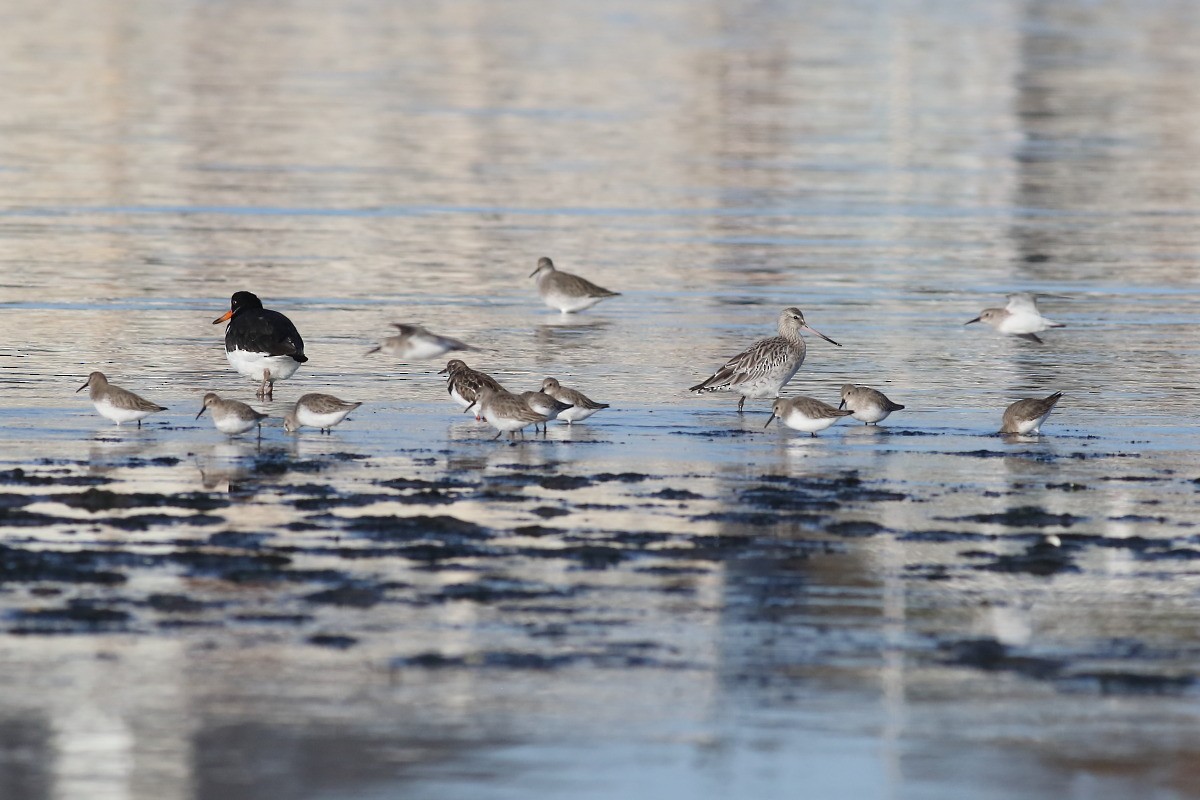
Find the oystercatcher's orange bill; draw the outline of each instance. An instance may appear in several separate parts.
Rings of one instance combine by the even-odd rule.
[[[230,319],[234,313],[232,309],[223,314],[222,316],[215,320],[214,320],[212,324],[218,324],[226,321]]]

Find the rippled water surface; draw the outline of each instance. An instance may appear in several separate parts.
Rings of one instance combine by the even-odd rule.
[[[380,798],[1187,797],[1200,795],[1200,556],[1197,412],[1200,218],[1200,14],[1192,3],[1034,2],[156,2],[0,3],[0,630],[0,796],[19,798]],[[842,423],[816,438],[765,424],[768,403],[685,392],[754,339],[772,333],[779,309],[794,305],[840,348],[810,336],[807,362],[787,391],[835,402],[843,382],[870,383],[907,407],[877,428]],[[365,353],[403,319],[473,342],[468,361],[521,390],[551,374],[612,406],[584,423],[508,445],[449,402],[434,364]],[[227,367],[217,318],[243,288],[296,321],[311,360],[277,389],[262,439],[222,437],[195,415],[206,390],[253,401],[253,387]],[[540,255],[623,294],[567,318],[541,305],[528,276]],[[963,323],[1019,290],[1038,292],[1044,314],[1067,325],[1036,345]],[[168,407],[140,429],[108,424],[76,390],[92,369]],[[333,435],[284,433],[279,417],[309,390],[365,402]],[[1066,395],[1037,439],[992,436],[1008,403],[1056,391]]]

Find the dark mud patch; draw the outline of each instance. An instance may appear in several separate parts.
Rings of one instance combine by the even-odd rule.
[[[124,583],[127,579],[124,574],[104,568],[102,562],[103,554],[95,551],[78,551],[64,552],[45,550],[29,550],[0,545],[0,584],[8,582],[54,582],[111,585]]]
[[[311,603],[365,609],[373,607],[384,600],[384,589],[377,585],[357,583],[339,586],[307,595],[304,600]]]
[[[969,667],[990,672],[1006,671],[1037,679],[1048,679],[1057,677],[1062,671],[1065,665],[1063,661],[1054,659],[1016,654],[1006,645],[993,638],[984,638],[943,643],[938,647],[945,655],[942,662],[947,665]]]
[[[1073,563],[1070,548],[1047,541],[1040,541],[1031,545],[1022,553],[997,555],[990,563],[975,565],[975,569],[1008,573],[1023,573],[1039,576],[1049,576],[1061,573],[1077,573],[1081,570]]]
[[[385,502],[394,502],[398,499],[396,495],[378,494],[352,493],[338,494],[326,494],[316,497],[302,497],[292,500],[291,504],[294,508],[304,511],[325,510],[343,507],[350,508],[367,506]]]
[[[18,467],[8,470],[0,470],[0,484],[31,486],[98,486],[111,483],[112,479],[100,476],[71,474],[64,472],[60,474],[49,474],[42,472],[27,473],[23,468]]]
[[[1103,695],[1144,695],[1171,696],[1183,694],[1196,685],[1195,675],[1162,675],[1115,671],[1113,672],[1087,672],[1075,673],[1065,677],[1064,681],[1069,688],[1080,688],[1093,689]]]
[[[340,650],[345,650],[354,646],[358,643],[358,639],[354,637],[345,635],[321,634],[317,634],[309,637],[306,641],[310,644],[317,646]]]
[[[200,613],[212,605],[185,595],[175,594],[160,593],[150,595],[146,600],[147,607],[157,612],[171,614],[189,614]]]
[[[388,480],[378,481],[378,485],[397,490],[440,491],[464,489],[473,487],[477,485],[456,479],[447,479],[429,480],[409,478],[396,478]]]
[[[123,493],[94,488],[90,488],[80,493],[54,495],[52,499],[69,507],[85,510],[94,513],[101,511],[124,509],[165,507],[182,508],[197,511],[209,511],[228,507],[231,501],[226,496],[199,492],[172,494],[138,493]]]
[[[864,538],[879,535],[888,531],[886,527],[876,522],[863,520],[846,520],[825,526],[824,531],[831,535],[849,538]]]
[[[543,600],[551,598],[569,598],[582,591],[582,586],[556,587],[539,583],[498,576],[485,576],[474,582],[449,585],[437,592],[426,595],[425,599],[436,602],[467,601],[483,604],[491,604],[510,601]]]
[[[377,541],[411,541],[416,540],[457,541],[476,540],[492,537],[492,531],[479,525],[447,515],[430,516],[426,515],[406,516],[382,515],[347,518],[330,515],[322,515],[308,519],[341,528],[350,533]]]
[[[543,478],[537,482],[537,485],[544,489],[558,491],[570,491],[588,487],[595,484],[592,480],[584,477],[574,476],[551,476]]]
[[[1036,506],[1023,506],[996,513],[982,513],[953,518],[937,518],[941,520],[1003,525],[1007,527],[1027,527],[1032,528],[1055,527],[1069,527],[1079,522],[1086,521],[1086,518],[1067,513],[1055,514]]]
[[[139,514],[122,517],[111,517],[100,520],[91,520],[89,524],[96,524],[128,532],[144,532],[150,530],[182,525],[199,527],[223,524],[226,519],[218,516],[198,513],[190,515],[150,514]]]
[[[392,659],[391,664],[392,670],[413,669],[433,670],[442,669],[489,669],[535,671],[546,671],[581,665],[605,668],[683,668],[688,666],[675,660],[675,651],[653,642],[614,642],[598,647],[575,649],[565,652],[537,652],[521,650],[485,650],[462,655],[449,655],[433,651]],[[671,658],[666,660],[659,653]]]
[[[599,473],[591,477],[594,481],[602,483],[612,482],[627,483],[638,483],[650,479],[649,475],[633,472],[623,472],[621,473]]]
[[[112,608],[92,600],[78,599],[56,608],[20,610],[11,613],[14,624],[8,631],[13,634],[28,635],[38,635],[117,632],[126,630],[133,617],[128,612]]]
[[[932,530],[912,531],[902,533],[896,536],[898,541],[926,542],[941,543],[983,541],[990,541],[999,538],[994,534],[986,534],[948,530],[930,529]]]
[[[669,501],[678,501],[703,500],[704,496],[685,489],[676,489],[668,487],[654,493],[646,495],[646,497]]]

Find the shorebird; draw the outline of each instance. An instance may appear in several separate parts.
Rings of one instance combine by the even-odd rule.
[[[1007,304],[1005,308],[986,308],[975,318],[963,324],[970,324],[978,322],[985,322],[1000,332],[1039,343],[1044,341],[1035,333],[1049,329],[1067,327],[1063,324],[1055,322],[1043,316],[1037,306],[1035,296],[1028,292],[1007,294]]]
[[[349,413],[361,406],[362,402],[348,402],[331,395],[318,393],[310,393],[302,396],[297,400],[294,407],[285,415],[284,422],[285,432],[294,432],[305,426],[317,428],[326,433],[331,433],[331,428],[343,421]]]
[[[222,399],[217,393],[209,392],[204,395],[202,407],[196,416],[197,420],[207,410],[211,409],[211,416],[217,430],[228,435],[234,435],[243,433],[257,426],[260,439],[261,437],[261,422],[270,415],[262,413],[239,401]]]
[[[1062,395],[1060,391],[1042,399],[1022,399],[1010,405],[1004,412],[1002,426],[1000,434],[1031,434],[1040,435],[1040,428],[1052,411]]]
[[[519,395],[531,410],[543,416],[542,428],[545,432],[549,420],[557,418],[560,413],[572,407],[571,403],[562,402],[541,391],[527,391]],[[535,423],[535,432],[538,427]]]
[[[548,377],[542,382],[542,392],[559,401],[570,405],[570,407],[560,412],[556,417],[570,424],[576,421],[583,421],[601,409],[608,408],[609,404],[599,403],[592,400],[579,391],[562,386],[556,378]]]
[[[885,419],[894,411],[903,410],[905,406],[893,402],[881,392],[865,385],[844,384],[841,388],[841,402],[838,407],[849,409],[852,413],[853,417],[869,425],[877,423]]]
[[[413,323],[392,323],[400,331],[397,335],[385,338],[380,345],[368,351],[367,355],[382,352],[387,355],[406,360],[415,360],[439,357],[448,352],[473,350],[476,349],[459,340],[433,333],[421,325]]]
[[[549,257],[541,257],[531,277],[537,277],[537,290],[544,303],[549,307],[559,309],[563,314],[586,309],[607,298],[621,294],[603,288],[579,276],[557,270]]]
[[[772,412],[764,428],[770,425],[774,419],[779,418],[783,424],[792,429],[808,432],[815,438],[817,432],[832,426],[840,419],[853,413],[849,410],[840,410],[814,398],[799,396],[797,397],[776,399],[773,405]]]
[[[515,437],[515,432],[529,425],[544,422],[546,417],[530,408],[521,397],[502,389],[497,390],[489,386],[484,386],[479,391],[475,400],[465,411],[469,411],[473,407],[478,407],[478,412],[487,422],[498,430],[496,440],[507,431],[511,439]]]
[[[505,391],[500,383],[487,374],[469,367],[461,359],[453,359],[448,362],[446,367],[437,374],[447,374],[447,392],[456,403],[465,408],[470,408],[477,398],[480,389],[488,387],[498,391]],[[481,419],[481,415],[477,413],[476,420]]]
[[[723,391],[733,391],[742,394],[738,404],[738,413],[742,412],[746,398],[777,398],[782,389],[801,367],[806,354],[806,344],[799,332],[807,331],[837,346],[841,345],[807,325],[800,310],[792,306],[783,310],[778,317],[778,335],[760,340],[745,351],[729,360],[723,367],[700,384],[690,387],[689,391],[699,393]]]
[[[226,360],[241,374],[261,383],[256,397],[271,398],[273,394],[273,382],[290,378],[307,358],[304,354],[304,343],[294,324],[284,314],[264,308],[260,299],[253,292],[239,291],[232,295],[230,310],[214,321],[213,325],[228,321],[225,337]]]
[[[104,372],[92,371],[86,382],[76,390],[76,394],[85,388],[89,388],[89,396],[97,412],[102,416],[120,425],[125,422],[136,421],[140,429],[142,419],[151,414],[168,409],[149,401],[128,390],[109,384]]]

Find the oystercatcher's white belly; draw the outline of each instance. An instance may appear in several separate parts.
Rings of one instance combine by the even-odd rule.
[[[261,353],[236,349],[226,351],[227,360],[240,374],[254,381],[262,381],[264,377],[264,371],[270,371],[269,379],[273,381],[284,380],[291,377],[299,367],[300,363],[290,356],[271,356]]]

